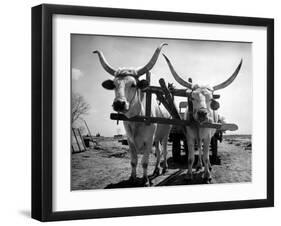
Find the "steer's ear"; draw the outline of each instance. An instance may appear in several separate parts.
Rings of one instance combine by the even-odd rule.
[[[146,80],[140,80],[139,82],[138,80],[137,87],[137,88],[142,89],[140,90],[144,89],[149,86],[149,82]]]
[[[115,88],[114,82],[111,80],[107,80],[103,82],[102,85],[105,89],[112,90]]]
[[[220,106],[219,102],[213,99],[212,98],[211,105],[210,106],[212,110],[218,110]]]

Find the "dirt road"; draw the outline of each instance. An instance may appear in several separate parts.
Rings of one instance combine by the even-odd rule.
[[[140,178],[142,174],[141,164],[138,165],[137,172],[139,179],[139,183],[133,185],[127,181],[130,175],[130,160],[128,152],[128,146],[120,145],[122,144],[112,138],[101,138],[98,142],[98,146],[85,152],[81,153],[72,154],[72,175],[71,182],[72,180],[71,190],[98,189],[109,188],[132,187],[142,186]],[[212,174],[213,178],[212,183],[226,183],[249,182],[251,181],[251,149],[249,146],[250,141],[243,138],[236,137],[227,139],[218,145],[218,150],[221,160],[221,165],[212,165]],[[175,163],[172,159],[171,154],[171,144],[168,145],[168,163],[169,169],[166,174],[153,179],[152,182],[155,185],[159,183],[171,175],[175,173],[180,169],[183,170],[165,184],[166,185],[185,185],[189,183],[184,178],[187,166],[187,162],[184,156],[179,163]],[[155,158],[154,154],[150,154],[150,161],[148,169],[150,175],[154,168]],[[201,178],[202,172],[197,172],[195,175],[195,180],[191,183],[194,184],[203,183]],[[141,158],[139,154],[139,163]]]

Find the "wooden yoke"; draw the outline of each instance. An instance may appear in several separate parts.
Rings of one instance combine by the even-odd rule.
[[[146,100],[145,115],[146,117],[150,117],[151,115],[151,101],[152,93],[150,92],[146,92]],[[150,86],[150,81],[151,73],[149,70],[146,74],[146,79],[148,82]],[[146,125],[150,125],[150,122],[148,121],[147,120]]]
[[[202,124],[181,119],[180,115],[175,105],[173,100],[173,96],[187,97],[188,93],[187,89],[169,89],[166,84],[162,77],[159,81],[160,87],[153,86],[149,86],[142,91],[146,93],[145,116],[136,116],[131,118],[127,118],[124,114],[119,114],[114,113],[110,114],[110,119],[115,120],[132,121],[145,123],[146,125],[150,125],[151,123],[155,123],[175,125],[181,126],[184,134],[186,135],[186,126],[193,126],[195,125],[201,128],[211,128],[223,130],[227,130],[234,131],[238,129],[238,126],[235,124],[223,123],[225,124],[217,123],[202,123]],[[172,118],[151,117],[151,99],[153,93],[156,94],[158,99],[168,111]],[[150,72],[147,72],[146,77],[147,81],[148,81],[150,85]],[[214,94],[212,98],[216,99],[220,97],[220,95]]]

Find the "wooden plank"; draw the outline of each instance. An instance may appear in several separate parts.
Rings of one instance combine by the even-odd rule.
[[[180,115],[176,107],[175,108],[173,97],[172,97],[170,92],[165,83],[164,79],[162,77],[159,81],[159,83],[163,91],[165,96],[168,103],[168,107],[170,108],[171,114],[174,119],[181,119]],[[182,130],[185,138],[186,140],[187,131],[185,126],[182,126]]]
[[[146,117],[150,117],[151,115],[151,95],[153,94],[149,93],[146,93],[146,106],[145,113]]]
[[[161,104],[165,105],[164,106],[170,114],[171,116],[173,114],[170,108],[168,103],[165,98],[164,98],[162,94],[157,93],[157,97],[158,99],[161,103]]]
[[[200,124],[195,122],[191,123],[190,122],[190,121],[178,119],[172,119],[157,117],[156,117],[136,116],[131,118],[127,118],[125,115],[116,113],[111,113],[110,115],[110,119],[115,120],[130,121],[146,123],[148,120],[150,123],[167,124],[173,125],[188,126],[197,126],[201,128],[206,128],[221,129],[222,125],[222,124],[218,123],[204,123]],[[229,125],[230,127],[236,124],[223,124],[223,125],[225,128]]]
[[[93,143],[94,145],[95,143],[95,142],[89,128],[85,120],[83,119],[84,122],[88,131],[88,133],[90,136]]]
[[[146,95],[146,100],[145,115],[148,117],[152,116],[151,115],[151,100],[152,94],[151,92],[147,92]],[[149,72],[147,72],[146,75],[146,79],[149,83],[150,85],[150,77],[151,73]],[[148,125],[151,123],[149,121],[145,123]]]
[[[159,83],[164,93],[166,101],[167,101],[169,108],[170,109],[166,109],[170,111],[168,112],[171,112],[172,117],[176,119],[181,119],[181,118],[174,104],[174,101],[165,83],[164,79],[161,78],[159,81]]]
[[[171,112],[171,109],[169,105],[166,100],[161,94],[157,93],[157,96],[158,98],[170,114],[172,116],[173,116],[173,112]],[[187,132],[185,127],[183,126],[182,125],[181,129],[184,135],[185,135],[184,137],[186,137],[186,135]]]
[[[80,146],[76,135],[75,130],[76,129],[72,128],[72,131],[76,141],[77,147],[78,145],[79,152],[81,152]]]
[[[82,142],[83,148],[84,146],[84,152],[86,150],[86,146],[84,142],[83,135],[82,137],[81,132],[79,128],[78,129],[77,128],[79,135]]]

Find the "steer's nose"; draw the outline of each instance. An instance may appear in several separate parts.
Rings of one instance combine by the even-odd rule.
[[[124,111],[125,109],[126,102],[125,101],[117,100],[113,102],[113,109],[118,112]]]
[[[205,120],[207,118],[207,114],[208,114],[207,110],[203,109],[201,111],[200,109],[197,113],[199,120]]]

